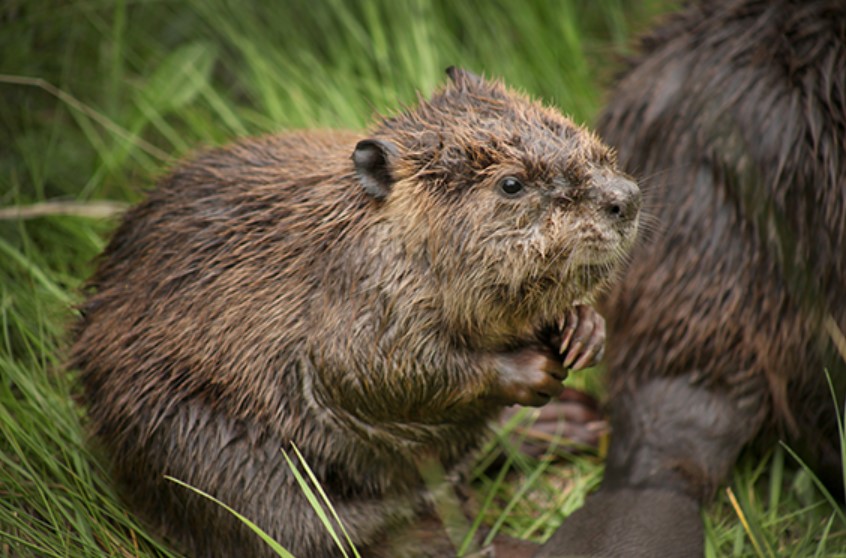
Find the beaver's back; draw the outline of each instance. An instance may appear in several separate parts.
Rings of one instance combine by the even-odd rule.
[[[333,303],[326,294],[347,287],[339,267],[351,271],[350,261],[367,257],[368,244],[362,238],[370,201],[355,181],[349,155],[360,137],[344,132],[304,132],[244,140],[230,147],[208,151],[177,167],[137,206],[129,211],[101,257],[76,333],[71,365],[80,370],[93,431],[110,456],[113,472],[125,496],[144,519],[197,555],[224,555],[236,548],[248,555],[259,555],[266,550],[258,538],[221,508],[162,478],[165,473],[208,491],[256,521],[293,551],[334,546],[324,532],[307,526],[318,521],[279,452],[296,442],[360,544],[366,544],[385,528],[386,517],[401,523],[416,513],[416,470],[396,452],[385,453],[325,419],[308,398],[307,383],[314,381],[313,345],[343,334],[324,323]],[[466,451],[454,439],[455,452]]]
[[[245,368],[262,369],[262,361],[273,359],[283,366],[286,355],[297,352],[310,332],[305,326],[312,301],[319,294],[328,264],[339,253],[355,251],[355,228],[365,216],[366,197],[354,186],[346,154],[355,144],[355,134],[325,132],[288,134],[244,141],[230,148],[212,150],[175,169],[141,204],[130,210],[99,260],[99,268],[91,283],[93,293],[82,308],[83,318],[78,329],[73,364],[82,370],[88,390],[105,389],[109,394],[89,397],[93,401],[124,397],[128,406],[137,403],[147,383],[157,386],[153,392],[164,391],[163,378],[172,373],[172,391],[159,394],[175,401],[180,394],[214,385],[217,392],[249,390],[261,402],[270,393],[260,386],[262,378],[254,378],[255,385],[244,385],[239,375]],[[243,412],[263,413],[254,403]],[[182,368],[191,369],[190,378],[177,371]],[[133,374],[116,372],[129,366]]]

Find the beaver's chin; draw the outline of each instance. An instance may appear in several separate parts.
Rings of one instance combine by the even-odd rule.
[[[591,299],[602,291],[612,282],[622,263],[623,258],[620,251],[590,254],[594,257],[580,259],[575,262],[570,271],[571,280],[584,291],[586,299]]]

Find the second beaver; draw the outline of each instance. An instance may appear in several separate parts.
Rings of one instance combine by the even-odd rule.
[[[645,209],[655,217],[659,228],[633,252],[631,263],[608,299],[612,434],[603,489],[576,512],[548,544],[547,556],[701,557],[703,538],[699,508],[726,479],[742,447],[778,434],[800,453],[839,498],[843,493],[836,410],[842,403],[846,367],[834,344],[846,327],[846,6],[842,0],[701,0],[690,4],[643,40],[642,51],[615,88],[598,126],[604,138],[618,149],[626,170],[644,178]],[[828,370],[840,394],[834,402],[825,377]]]
[[[231,514],[162,478],[168,474],[216,496],[253,521],[299,557],[331,556],[338,552],[279,452],[295,443],[324,488],[356,546],[367,556],[454,556],[417,467],[422,461],[439,460],[451,481],[485,437],[488,423],[507,404],[541,405],[561,390],[562,364],[579,368],[593,361],[603,346],[603,322],[587,305],[609,279],[635,237],[640,203],[639,188],[616,168],[613,153],[590,133],[556,112],[503,87],[459,70],[450,70],[451,83],[418,106],[381,121],[366,136],[349,132],[294,133],[243,141],[182,164],[125,217],[101,259],[77,328],[72,365],[81,370],[89,413],[97,439],[111,456],[116,478],[138,513],[194,556],[267,556],[270,550]]]

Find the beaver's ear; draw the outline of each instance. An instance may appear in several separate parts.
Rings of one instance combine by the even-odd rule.
[[[485,82],[482,77],[465,69],[454,66],[450,66],[445,71],[452,82],[456,85],[463,88],[466,87],[473,87],[481,85]]]
[[[352,155],[352,159],[355,165],[356,173],[363,188],[369,195],[377,199],[383,199],[387,197],[391,190],[394,180],[392,172],[392,165],[398,153],[396,147],[390,142],[384,140],[369,139],[358,142]]]

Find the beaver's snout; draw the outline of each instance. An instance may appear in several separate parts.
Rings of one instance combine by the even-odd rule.
[[[642,199],[640,190],[635,182],[620,176],[614,176],[598,180],[597,197],[603,211],[622,224],[627,224],[637,218],[641,207]]]
[[[642,202],[640,189],[635,182],[623,176],[616,174],[596,173],[591,179],[589,188],[585,190],[582,199],[598,213],[606,218],[616,228],[627,229],[635,222],[639,214]]]

